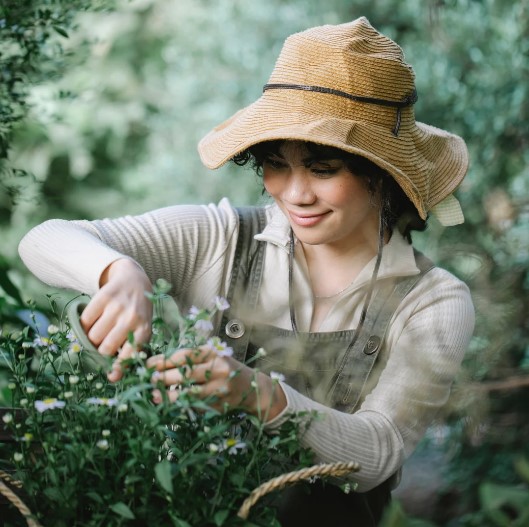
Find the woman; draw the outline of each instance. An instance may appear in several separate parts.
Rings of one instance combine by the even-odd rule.
[[[270,207],[236,210],[225,199],[217,206],[172,206],[139,216],[89,222],[52,220],[32,230],[21,242],[20,253],[27,266],[43,281],[94,295],[82,316],[83,327],[101,353],[118,356],[109,378],[116,381],[123,375],[119,363],[133,352],[126,335],[132,330],[136,343],[148,342],[153,308],[144,293],[158,277],[173,284],[172,295],[183,308],[210,304],[213,295],[226,296],[231,304],[216,330],[236,350],[233,357],[216,357],[206,350],[180,350],[169,359],[151,356],[149,362],[156,370],[155,380],[170,386],[182,382],[179,367],[190,360],[196,364],[190,373],[205,395],[216,394],[219,406],[240,407],[261,417],[271,432],[282,424],[293,411],[316,410],[323,416],[312,424],[302,439],[320,462],[356,460],[363,469],[353,477],[357,491],[346,495],[337,486],[310,485],[310,495],[297,487],[283,494],[278,507],[281,525],[377,525],[401,467],[446,399],[473,330],[474,313],[468,289],[463,283],[413,250],[410,230],[424,229],[429,212],[447,226],[464,221],[457,199],[452,194],[466,173],[468,158],[463,139],[414,120],[413,105],[417,99],[412,68],[405,62],[400,48],[361,18],[350,23],[313,28],[288,38],[261,98],[209,133],[198,145],[202,161],[210,169],[229,161],[254,165],[275,203]],[[257,371],[244,364],[261,345],[267,352]],[[265,372],[280,371],[286,379],[278,384]],[[256,378],[260,397],[252,396]]]

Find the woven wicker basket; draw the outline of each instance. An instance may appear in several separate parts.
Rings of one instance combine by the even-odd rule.
[[[315,477],[341,477],[359,470],[360,466],[354,462],[347,463],[338,463],[314,465],[314,466],[287,473],[272,479],[264,483],[258,487],[245,499],[238,512],[238,516],[243,519],[247,519],[251,509],[262,497],[274,491],[280,490],[301,481],[308,480]],[[26,520],[28,527],[43,527],[32,514],[19,495],[22,486],[21,483],[12,478],[6,473],[0,470],[0,493],[10,502],[14,505]]]

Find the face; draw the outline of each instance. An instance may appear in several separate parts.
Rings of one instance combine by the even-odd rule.
[[[304,244],[313,246],[327,245],[337,249],[347,250],[363,244],[376,245],[378,238],[379,207],[375,198],[369,191],[365,179],[352,173],[340,159],[315,158],[301,142],[285,141],[275,153],[266,154],[263,163],[263,177],[265,189],[274,199],[288,219],[297,238]]]

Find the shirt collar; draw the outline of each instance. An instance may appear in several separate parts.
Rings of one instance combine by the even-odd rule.
[[[285,249],[288,251],[290,240],[290,225],[286,217],[277,205],[270,205],[266,207],[267,217],[267,224],[261,233],[254,236],[255,240],[268,242]]]

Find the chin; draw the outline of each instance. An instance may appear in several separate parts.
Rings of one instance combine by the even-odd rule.
[[[300,231],[296,229],[293,229],[296,237],[301,243],[309,245],[318,245],[326,243],[330,241],[327,237],[320,234]]]

